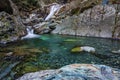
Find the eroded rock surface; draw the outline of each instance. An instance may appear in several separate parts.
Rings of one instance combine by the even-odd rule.
[[[100,65],[86,64],[71,64],[73,65],[68,65],[56,70],[44,70],[39,72],[29,73],[24,75],[18,79],[16,80],[120,80],[120,71],[118,69],[114,69],[110,67],[104,65]]]
[[[98,5],[94,7],[84,11],[84,12],[77,16],[78,15],[68,16],[63,20],[61,24],[57,25],[55,30],[51,33],[66,34],[71,35],[88,36],[97,37],[114,38],[120,38],[120,27],[119,23],[120,19],[119,17],[120,17],[119,13],[120,13],[119,7],[120,7],[119,5]]]

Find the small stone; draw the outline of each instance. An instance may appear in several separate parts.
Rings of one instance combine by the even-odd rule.
[[[120,50],[116,50],[118,51],[112,51],[112,53],[119,54],[120,54]]]
[[[6,53],[6,56],[10,56],[13,55],[13,52],[8,52],[10,53]]]
[[[95,53],[95,48],[88,46],[83,46],[81,47],[76,47],[71,50],[71,52],[82,52],[82,51]]]

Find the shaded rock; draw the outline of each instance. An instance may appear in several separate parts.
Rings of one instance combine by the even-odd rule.
[[[12,12],[12,7],[11,9],[10,4],[8,0],[3,0],[2,2],[1,0],[0,7],[0,12],[5,11],[6,11],[6,12],[11,14]]]
[[[38,72],[30,73],[26,74],[16,80],[34,80],[32,79],[37,80],[119,80],[120,78],[120,71],[117,69],[112,68],[104,65],[100,65],[86,64],[71,64],[73,65],[68,65],[56,70],[45,70]]]
[[[14,17],[5,12],[1,12],[0,15],[0,43],[6,44],[4,43],[15,41],[19,39],[20,39],[21,36],[25,35],[25,31],[26,33],[25,28],[26,27],[19,26],[21,27],[15,27],[17,26],[13,18]]]
[[[35,11],[34,13],[30,14],[28,18],[24,19],[23,18],[23,23],[28,26],[36,26],[36,24],[40,24],[39,23],[44,21],[43,18],[39,17],[40,15],[40,13],[38,13]]]
[[[48,25],[51,30],[53,30],[57,27],[54,27],[58,24],[56,23],[50,23],[52,24]]]

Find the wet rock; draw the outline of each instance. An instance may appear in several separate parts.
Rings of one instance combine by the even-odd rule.
[[[45,70],[38,72],[30,73],[26,74],[16,80],[34,80],[32,79],[37,80],[119,80],[120,78],[120,71],[117,69],[112,68],[104,65],[100,65],[86,64],[71,64],[73,65],[68,65],[56,70]]]

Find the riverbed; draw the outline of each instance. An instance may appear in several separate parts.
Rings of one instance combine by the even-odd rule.
[[[0,80],[12,80],[17,78],[21,76],[26,73],[33,72],[41,70],[52,69],[57,69],[63,66],[70,64],[76,63],[95,64],[102,64],[110,66],[114,68],[119,68],[120,70],[120,54],[115,54],[111,52],[111,51],[120,49],[120,40],[107,39],[101,38],[82,37],[73,36],[59,35],[41,35],[37,38],[27,39],[14,42],[5,45],[1,47],[0,48]],[[96,49],[96,53],[80,52],[73,53],[72,54],[71,49],[75,47],[79,47],[80,46],[90,46],[95,48]]]

